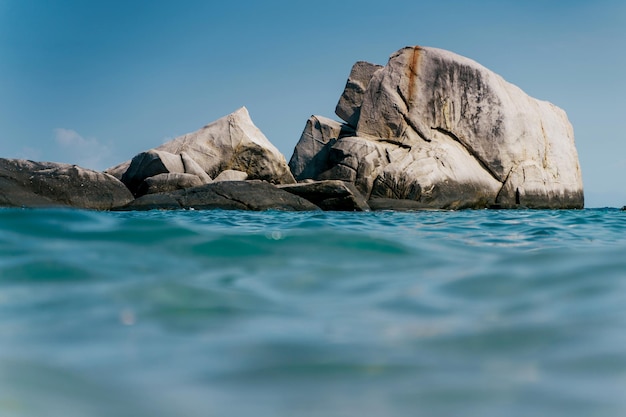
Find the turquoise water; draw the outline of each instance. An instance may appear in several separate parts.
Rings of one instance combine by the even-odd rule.
[[[618,210],[323,213],[197,211],[116,213],[69,210],[4,210],[0,210],[0,416],[571,416],[614,416],[626,414],[626,214]]]

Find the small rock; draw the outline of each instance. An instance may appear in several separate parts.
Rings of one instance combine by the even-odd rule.
[[[248,175],[246,172],[235,170],[225,170],[220,173],[214,180],[215,182],[228,181],[244,181],[248,179]]]
[[[138,190],[137,195],[143,196],[142,195],[166,192],[195,187],[205,184],[198,176],[192,174],[182,173],[163,173],[145,179],[139,187]]]

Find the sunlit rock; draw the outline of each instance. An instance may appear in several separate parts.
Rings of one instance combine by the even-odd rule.
[[[322,168],[310,176],[315,179],[337,179],[353,182],[367,198],[414,200],[422,207],[442,208],[519,207],[550,208],[583,208],[583,192],[582,179],[572,128],[564,111],[549,103],[531,98],[520,89],[474,61],[440,49],[410,46],[394,53],[385,68],[373,70],[359,108],[354,136],[342,138],[324,149],[324,159],[316,165]]]

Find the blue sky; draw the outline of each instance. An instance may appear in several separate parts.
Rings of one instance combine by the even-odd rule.
[[[574,127],[583,173],[587,207],[626,206],[626,142],[620,129],[626,119],[626,4],[623,0],[429,1],[263,1],[214,2],[191,0],[117,0],[97,1],[75,0],[0,0],[0,156],[74,163],[99,170],[128,159],[139,152],[196,129],[245,105],[257,126],[289,159],[309,115],[316,114],[335,118],[334,109],[353,63],[361,59],[384,65],[392,53],[408,44],[445,48],[478,61],[537,98],[551,101],[566,111]]]

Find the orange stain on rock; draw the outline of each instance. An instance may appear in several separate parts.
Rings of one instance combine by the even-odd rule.
[[[407,98],[410,104],[412,102],[414,97],[417,80],[419,63],[420,57],[421,48],[418,46],[414,46],[410,62],[408,67],[409,71],[408,76],[408,96]]]

